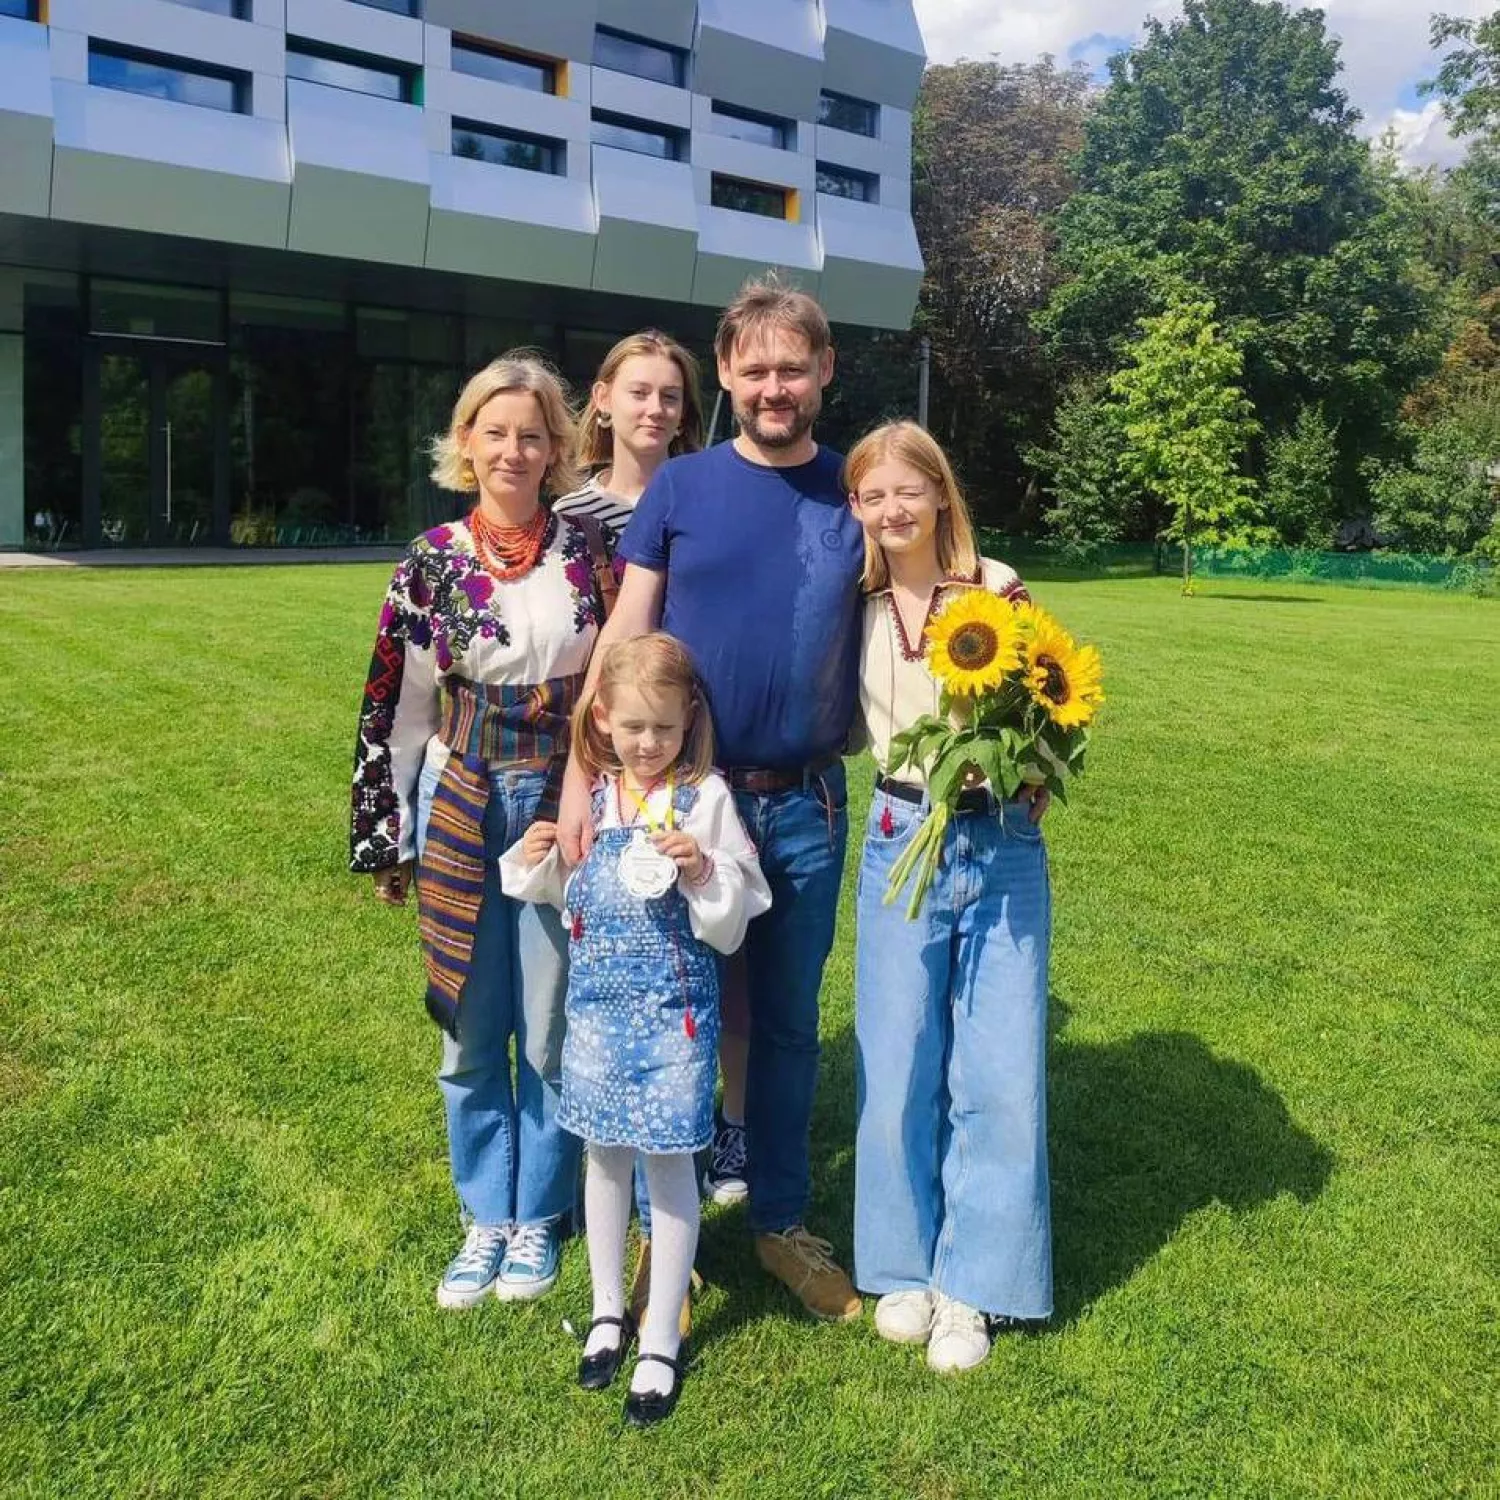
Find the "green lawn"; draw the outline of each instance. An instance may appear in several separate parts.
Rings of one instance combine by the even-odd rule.
[[[412,917],[378,908],[344,866],[347,767],[383,568],[0,573],[0,1492],[22,1496],[990,1496],[1493,1496],[1497,1400],[1497,872],[1500,868],[1500,605],[1441,594],[1219,583],[1187,602],[1168,578],[1040,584],[1039,596],[1105,652],[1110,700],[1086,783],[1048,822],[1057,913],[1051,1094],[1058,1316],[1045,1335],[1005,1338],[975,1377],[941,1382],[871,1328],[812,1326],[754,1270],[740,1211],[712,1210],[705,1225],[694,1375],[666,1430],[622,1433],[616,1399],[585,1396],[570,1383],[589,1298],[583,1246],[569,1246],[559,1291],[537,1305],[439,1313],[431,1290],[457,1236]],[[848,1255],[852,1178],[851,926],[827,974],[812,1221]]]

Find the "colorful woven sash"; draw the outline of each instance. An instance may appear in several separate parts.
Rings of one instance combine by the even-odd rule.
[[[490,771],[495,768],[546,767],[547,782],[536,818],[554,818],[567,753],[569,717],[582,691],[583,672],[528,686],[490,686],[456,678],[446,681],[440,738],[451,752],[434,792],[417,873],[419,928],[427,974],[426,1007],[433,1020],[456,1036],[459,1007],[471,964],[485,877],[484,818],[491,790]]]

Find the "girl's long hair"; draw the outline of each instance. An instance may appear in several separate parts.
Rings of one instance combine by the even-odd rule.
[[[574,709],[571,726],[572,755],[592,775],[619,775],[622,769],[610,740],[594,720],[593,708],[598,701],[608,710],[614,689],[624,683],[650,694],[672,689],[682,694],[687,716],[682,747],[672,769],[681,784],[697,784],[712,769],[714,749],[711,718],[691,657],[677,638],[658,631],[614,643],[606,649],[594,689],[586,693]]]
[[[843,476],[844,489],[856,497],[861,482],[871,470],[887,460],[901,461],[924,475],[936,488],[940,503],[935,534],[939,564],[946,575],[973,580],[979,572],[980,559],[971,517],[951,465],[940,445],[921,425],[907,419],[882,424],[860,440],[846,457]],[[889,580],[889,568],[882,548],[866,534],[863,586],[868,593],[885,588]]]
[[[636,356],[659,356],[671,360],[681,373],[683,388],[681,418],[677,432],[668,448],[669,457],[699,451],[703,444],[704,428],[698,360],[684,347],[664,332],[648,329],[627,336],[613,346],[601,364],[594,385],[611,385],[625,361]],[[579,421],[573,465],[584,472],[613,463],[614,436],[612,428],[601,425],[601,414],[593,388]]]

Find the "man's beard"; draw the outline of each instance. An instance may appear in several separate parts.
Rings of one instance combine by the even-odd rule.
[[[791,414],[792,420],[788,427],[763,428],[759,420],[760,414],[758,408],[748,407],[736,408],[735,415],[742,430],[758,444],[767,448],[784,448],[796,445],[809,433],[820,411],[821,401],[815,397],[806,404],[793,403],[789,411],[783,407],[777,415]]]

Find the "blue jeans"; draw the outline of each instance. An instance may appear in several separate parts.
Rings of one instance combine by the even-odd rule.
[[[927,807],[891,798],[876,789],[870,809],[857,898],[856,992],[857,1090],[855,1277],[858,1287],[875,1294],[928,1287],[988,1313],[1039,1320],[1052,1310],[1051,1240],[1045,1097],[1046,1012],[1051,903],[1045,851],[1040,831],[1020,804],[955,816],[946,833],[940,868],[917,920],[906,921],[904,896],[888,907],[882,903],[889,873]]]
[[[804,786],[777,794],[734,793],[739,814],[754,844],[774,899],[770,910],[750,923],[745,944],[748,976],[750,1031],[746,1092],[750,1226],[756,1233],[777,1232],[803,1222],[810,1189],[809,1137],[819,1058],[819,995],[823,966],[831,948],[847,839],[846,780],[841,761],[806,781]]]
[[[469,977],[461,997],[457,1038],[444,1034],[438,1082],[445,1103],[452,1175],[466,1220],[486,1224],[533,1223],[573,1212],[581,1143],[557,1125],[561,1043],[567,974],[567,937],[557,910],[503,896],[496,861],[533,820],[543,788],[544,772],[492,770],[484,824],[486,872]],[[438,771],[428,764],[419,778],[416,832],[418,850],[424,843]],[[515,1081],[512,1085],[510,1049],[515,1040]]]

